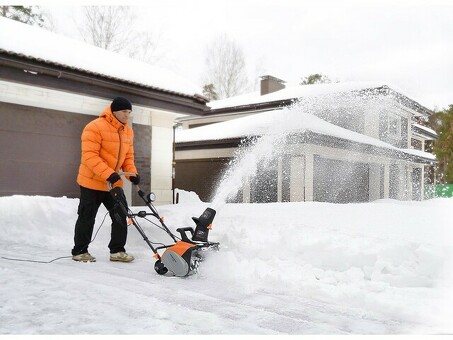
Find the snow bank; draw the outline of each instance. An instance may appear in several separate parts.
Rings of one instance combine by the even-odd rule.
[[[190,203],[188,202],[196,203],[200,203],[201,201],[200,197],[195,192],[191,191],[187,191],[180,189],[175,189],[175,202],[184,203]]]

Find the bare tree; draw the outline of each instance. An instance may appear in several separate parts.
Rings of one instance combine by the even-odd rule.
[[[125,6],[85,6],[83,9],[83,15],[85,20],[77,25],[84,40],[96,46],[109,50],[117,52],[123,49],[130,39],[132,34],[129,28],[131,25],[134,17],[129,8]]]
[[[149,63],[154,63],[158,60],[157,49],[157,44],[151,34],[147,32],[142,32],[135,29],[136,16],[129,6],[85,6],[83,9],[83,20],[76,23],[82,37],[85,41],[94,45],[108,50],[125,54],[132,58]]]
[[[206,68],[204,84],[213,84],[219,99],[231,97],[239,94],[248,88],[249,82],[247,77],[245,60],[243,51],[239,45],[227,37],[226,34],[222,34],[207,46]]]
[[[158,52],[158,40],[155,35],[148,32],[141,32],[140,34],[136,34],[134,39],[130,42],[128,50],[127,50],[129,57],[141,61],[151,64],[155,64],[161,59],[163,55]]]

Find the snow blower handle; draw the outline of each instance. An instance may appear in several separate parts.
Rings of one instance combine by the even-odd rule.
[[[154,193],[152,192],[145,196],[145,192],[141,190],[140,186],[134,184],[136,187],[138,195],[143,199],[145,203],[151,210],[153,214],[157,219],[161,220],[161,218],[158,213],[157,211],[152,204],[152,203],[155,199],[156,198]],[[121,176],[135,176],[138,174],[131,172],[119,172],[118,174]],[[107,187],[109,191],[115,195],[115,189],[109,181],[107,181]]]
[[[123,176],[135,176],[138,174],[131,172],[119,172],[118,175]],[[113,187],[112,188],[112,184],[108,181],[107,182],[107,187],[108,191],[111,191]],[[143,193],[138,185],[136,185],[137,189],[137,191],[139,194],[139,196],[141,191]]]

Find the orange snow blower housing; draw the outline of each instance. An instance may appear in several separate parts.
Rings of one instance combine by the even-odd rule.
[[[167,269],[171,273],[176,276],[186,276],[190,274],[193,270],[198,268],[191,268],[191,263],[195,259],[192,259],[193,254],[197,249],[196,245],[183,241],[179,241],[172,246],[171,246],[165,250],[161,257],[161,262]]]
[[[197,269],[199,264],[203,259],[201,251],[204,251],[208,249],[219,250],[219,244],[210,242],[207,240],[209,231],[212,227],[212,222],[215,216],[216,211],[208,207],[199,218],[193,217],[192,219],[196,224],[196,228],[194,231],[192,227],[178,228],[176,231],[180,233],[182,240],[167,248],[162,255],[160,261],[156,261],[155,270],[159,273],[159,268],[156,268],[163,264],[167,270],[175,276],[185,276],[193,274]],[[192,239],[189,239],[186,233],[188,230],[191,234]]]

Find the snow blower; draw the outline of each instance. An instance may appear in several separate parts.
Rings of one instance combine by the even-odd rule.
[[[153,204],[156,198],[154,193],[145,194],[137,184],[137,192],[151,212],[141,211],[134,213],[129,210],[123,190],[119,187],[112,188],[109,182],[108,187],[111,194],[128,218],[128,225],[132,224],[137,230],[154,253],[155,262],[154,267],[155,271],[160,275],[184,277],[194,274],[198,271],[199,264],[204,260],[206,251],[215,250],[219,250],[219,242],[208,242],[208,236],[216,211],[208,207],[199,217],[192,218],[196,225],[195,231],[192,227],[186,227],[175,229],[181,235],[178,237],[171,232]],[[145,219],[166,232],[174,243],[166,245],[165,244],[155,247],[153,242],[149,240],[144,231],[138,222],[137,217]],[[148,219],[147,216],[151,216],[159,221],[159,225]],[[120,173],[120,175],[133,176],[136,174],[130,173]],[[191,235],[186,235],[188,231]]]

